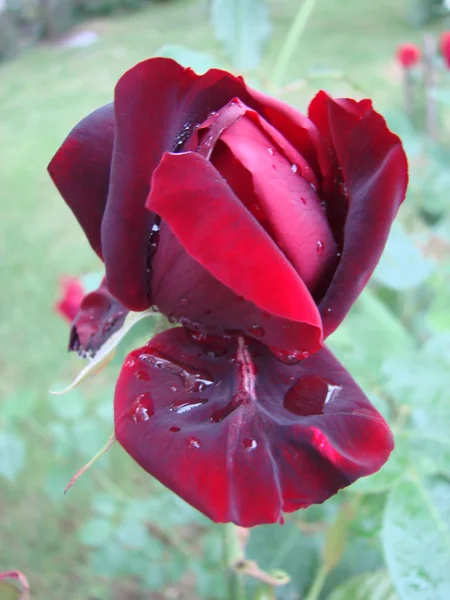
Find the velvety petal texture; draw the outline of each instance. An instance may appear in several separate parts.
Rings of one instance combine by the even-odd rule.
[[[94,356],[103,344],[117,331],[121,328],[129,311],[110,293],[104,280],[98,289],[84,296],[72,324],[69,342],[69,349],[77,352],[82,355]]]
[[[312,102],[309,109],[310,116],[317,126],[329,151],[334,170],[339,175],[330,182],[324,181],[328,198],[333,196],[338,202],[337,206],[329,202],[329,208],[331,220],[339,221],[343,228],[342,255],[335,273],[319,305],[324,323],[325,337],[335,330],[367,283],[384,249],[392,222],[405,196],[408,179],[407,161],[399,138],[388,130],[384,118],[374,111],[370,101],[336,100],[321,91]]]
[[[349,375],[323,345],[324,339],[336,329],[366,284],[380,256],[407,186],[407,162],[400,142],[368,100],[334,99],[322,91],[312,100],[307,116],[282,102],[248,87],[242,78],[214,68],[201,76],[169,59],[154,58],[135,65],[118,81],[113,103],[87,116],[68,136],[49,165],[50,175],[105,265],[106,278],[99,289],[84,298],[71,330],[70,349],[92,355],[123,323],[128,310],[143,311],[151,306],[180,327],[164,332],[127,357],[117,383],[114,402],[116,437],[128,453],[147,471],[214,520],[247,526],[276,522],[285,513],[323,501],[359,477],[373,473],[385,463],[393,446],[387,425]]]
[[[326,349],[295,366],[288,366],[275,359],[264,345],[244,338],[232,339],[191,336],[181,327],[159,334],[148,345],[134,351],[127,357],[116,387],[115,398],[115,432],[118,440],[132,457],[146,470],[216,522],[232,522],[246,527],[279,521],[282,514],[323,501],[358,478],[374,472],[386,461],[393,446],[389,428],[346,371]]]
[[[101,225],[106,204],[110,177],[110,170],[114,138],[114,109],[111,103],[96,110],[81,121],[69,134],[48,166],[48,171],[61,195],[69,206],[83,229],[93,249],[102,259],[101,230]]]

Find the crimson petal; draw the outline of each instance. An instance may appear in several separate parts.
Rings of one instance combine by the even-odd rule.
[[[93,356],[114,333],[122,327],[124,321],[128,311],[108,290],[105,280],[104,279],[99,288],[85,296],[82,301],[78,312],[73,321],[69,341],[69,350],[76,351],[83,355],[88,355]]]
[[[241,78],[235,77],[224,71],[212,69],[200,77],[190,69],[185,69],[172,60],[163,58],[154,58],[138,64],[122,76],[116,87],[114,104],[116,123],[116,136],[112,164],[110,189],[102,227],[102,242],[109,288],[116,297],[132,310],[144,310],[150,305],[148,274],[148,238],[153,222],[153,217],[145,208],[145,201],[150,189],[152,175],[165,151],[179,151],[192,133],[195,126],[203,122],[211,112],[221,108],[234,97],[238,97],[251,106],[258,108],[259,104],[252,97]]]
[[[344,223],[342,256],[333,278],[319,306],[323,319],[325,337],[331,334],[341,322],[369,279],[380,257],[386,242],[392,222],[405,196],[408,176],[407,161],[399,138],[389,130],[383,117],[374,111],[370,101],[336,100],[321,91],[310,105],[310,117],[315,122],[330,150],[335,170],[340,171],[340,177],[335,179],[335,193],[339,196],[344,188],[348,201],[347,215],[340,215]]]
[[[321,321],[316,306],[307,288],[292,266],[270,237],[244,206],[212,165],[202,155],[190,153],[166,154],[154,174],[151,192],[147,202],[147,207],[159,214],[172,230],[188,253],[225,285],[260,308],[274,315],[292,320],[306,323],[321,330]]]
[[[264,345],[241,338],[237,340],[202,339],[201,344],[192,339],[183,328],[176,328],[158,335],[146,346],[132,352],[125,361],[115,391],[115,434],[120,444],[148,472],[216,522],[232,522],[246,527],[279,521],[282,511],[292,511],[322,502],[358,478],[376,472],[386,461],[393,446],[390,429],[349,375],[328,350],[324,349],[298,365],[288,366],[276,360]]]
[[[163,221],[161,225],[158,248],[152,263],[152,296],[158,309],[172,321],[177,321],[195,331],[211,334],[232,336],[246,334],[288,354],[294,354],[304,358],[306,354],[317,351],[321,346],[321,328],[305,322],[293,321],[274,316],[238,295],[230,288],[223,284],[186,252],[167,224]]]
[[[69,134],[49,164],[48,169],[50,175],[61,195],[69,206],[83,229],[94,251],[102,258],[101,237],[101,224],[106,204],[108,191],[110,168],[114,136],[114,118],[113,105],[109,104],[96,110],[81,121]]]

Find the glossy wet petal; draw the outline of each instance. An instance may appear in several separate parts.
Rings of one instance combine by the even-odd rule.
[[[325,335],[332,333],[340,323],[366,284],[382,253],[394,218],[405,196],[408,174],[406,158],[399,138],[388,129],[382,116],[374,111],[370,101],[335,100],[322,92],[311,102],[310,115],[328,144],[336,173],[335,192],[342,198],[343,193],[347,197],[348,209],[338,217],[343,221],[343,247],[340,263],[319,306],[323,317]]]
[[[97,254],[102,258],[101,235],[101,225],[108,194],[111,159],[114,139],[114,118],[113,105],[109,104],[96,110],[80,122],[69,134],[48,166],[49,173],[59,192],[71,209],[84,231],[91,245]]]
[[[202,156],[190,152],[181,154],[166,154],[154,175],[151,192],[147,204],[148,208],[158,213],[169,226],[188,253],[222,283],[261,309],[273,315],[308,324],[320,330],[321,326],[316,307],[306,286],[271,238],[245,208],[213,166]]]
[[[275,316],[237,294],[229,287],[222,283],[187,253],[168,225],[162,222],[158,250],[152,262],[152,295],[156,305],[162,313],[194,330],[209,334],[234,336],[244,333],[269,345],[291,353],[297,350],[300,355],[317,351],[321,345],[321,328],[304,321],[295,321]]]
[[[323,501],[358,478],[377,471],[387,459],[392,448],[392,438],[387,425],[345,370],[326,348],[296,366],[289,366],[275,359],[263,345],[240,338],[228,341],[210,339],[197,342],[182,329],[178,328],[165,332],[128,356],[122,369],[115,392],[115,434],[122,446],[143,468],[216,522],[232,522],[245,526],[276,522],[284,511],[291,511]]]
[[[180,151],[196,125],[203,122],[210,112],[221,108],[234,97],[238,96],[252,104],[252,100],[242,80],[224,71],[213,69],[201,76],[169,59],[153,58],[138,64],[122,76],[116,87],[114,104],[116,123],[116,135],[112,165],[110,190],[102,228],[102,243],[105,259],[108,284],[111,290],[130,310],[144,310],[153,302],[149,295],[148,252],[148,238],[154,219],[145,208],[145,202],[150,189],[153,172],[165,151]]]

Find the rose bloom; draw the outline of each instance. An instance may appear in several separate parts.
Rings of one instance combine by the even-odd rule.
[[[311,101],[307,117],[282,102],[248,87],[242,78],[214,68],[201,76],[169,59],[154,58],[136,65],[117,82],[114,103],[98,109],[74,127],[49,165],[50,175],[105,265],[106,279],[100,294],[109,294],[109,316],[154,308],[179,325],[160,334],[126,358],[115,391],[115,434],[120,444],[148,472],[215,521],[249,526],[281,520],[282,514],[323,501],[358,478],[377,471],[387,459],[393,445],[390,429],[345,369],[323,345],[324,339],[336,329],[366,284],[380,256],[407,185],[407,162],[400,142],[368,100],[334,99],[322,91]],[[73,348],[87,350],[78,336],[75,324]],[[99,310],[93,324],[106,317]],[[78,317],[86,322],[87,307]],[[103,342],[97,334],[95,348]]]
[[[81,282],[77,277],[65,276],[60,279],[60,296],[55,305],[56,312],[67,321],[72,322],[76,316],[80,308],[81,303],[85,295],[85,291]]]
[[[397,51],[397,59],[401,66],[408,69],[418,64],[421,58],[421,51],[419,47],[415,44],[411,43],[405,43],[398,46]]]

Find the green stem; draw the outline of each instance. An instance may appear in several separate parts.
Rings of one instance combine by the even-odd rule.
[[[223,535],[223,548],[224,564],[228,580],[229,596],[229,600],[246,600],[246,593],[244,579],[243,575],[234,569],[234,565],[241,560],[245,559],[244,553],[237,535],[236,526],[232,524],[227,524],[222,527]]]
[[[326,579],[328,575],[328,571],[324,564],[319,569],[313,582],[311,587],[306,596],[304,600],[318,600],[319,597],[325,583]]]
[[[304,0],[300,6],[284,43],[278,56],[274,69],[272,80],[272,86],[276,91],[282,83],[288,66],[299,40],[305,29],[312,11],[314,8],[317,0]]]

